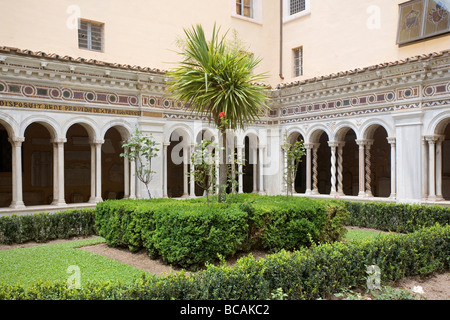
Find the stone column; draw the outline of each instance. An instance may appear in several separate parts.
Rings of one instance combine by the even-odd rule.
[[[312,159],[311,158],[311,153],[313,146],[313,144],[309,143],[305,144],[304,144],[306,151],[306,189],[305,194],[308,195],[312,193],[311,186],[311,174],[312,176],[311,163]]]
[[[365,179],[364,181],[365,175],[365,164],[364,160],[365,150],[365,145],[366,141],[364,140],[356,140],[357,145],[358,143],[359,149],[359,191],[358,196],[360,197],[364,197],[366,196],[365,189]]]
[[[25,206],[23,200],[22,175],[22,144],[26,139],[23,137],[17,137],[11,138],[9,140],[12,146],[12,201],[10,207],[13,208],[24,208]]]
[[[337,183],[338,185],[337,190],[337,194],[342,195],[344,195],[343,188],[343,147],[345,146],[345,142],[341,141],[337,143],[339,144],[338,145],[337,170]]]
[[[243,193],[243,166],[242,161],[243,163],[243,157],[242,157],[245,146],[239,145],[238,144],[237,149],[238,167],[238,193]]]
[[[253,188],[252,192],[255,193],[257,192],[258,188],[257,180],[258,174],[258,169],[257,164],[258,166],[257,155],[257,148],[253,148],[255,149],[252,149],[253,157]]]
[[[314,142],[312,152],[313,150],[313,178],[312,176],[313,181],[313,185],[312,194],[319,194],[318,189],[318,185],[317,187],[318,181],[318,163],[317,159],[318,155],[317,154],[319,146],[320,148],[320,143],[315,143]]]
[[[436,200],[439,201],[445,200],[444,199],[442,195],[442,144],[445,139],[445,136],[439,136],[437,137],[436,146],[436,159],[435,157],[436,165],[436,171],[435,175],[436,185]]]
[[[265,193],[264,188],[264,156],[265,146],[260,146],[259,151],[259,160],[258,164],[259,168],[258,172],[259,174],[259,192],[263,194]]]
[[[183,193],[182,197],[188,197],[189,193],[188,186],[188,158],[189,150],[188,146],[184,146],[183,149]]]
[[[90,184],[91,188],[91,194],[90,198],[88,202],[91,203],[96,203],[96,153],[96,145],[92,140],[90,144],[91,152],[91,174],[90,172],[91,182]]]
[[[168,182],[167,169],[168,159],[167,150],[169,143],[163,143],[163,160],[162,158],[163,164],[163,197],[166,198],[168,197]]]
[[[101,155],[101,149],[102,145],[104,142],[104,140],[97,140],[95,141],[94,142],[95,146],[96,162],[96,170],[95,168],[96,174],[96,191],[95,202],[101,202],[102,200],[101,191],[102,193],[102,176]]]
[[[435,166],[436,168],[435,157],[436,153],[435,151],[436,137],[434,136],[427,136],[426,138],[428,142],[429,149],[428,154],[429,158],[428,165],[429,171],[428,175],[429,181],[429,185],[428,200],[433,201],[437,200],[436,199],[436,195],[435,190],[436,185],[435,181],[436,173]]]
[[[428,195],[428,145],[426,137],[422,137],[422,148],[421,152],[422,170],[422,200],[424,201],[427,199]]]
[[[130,161],[130,193],[129,198],[132,199],[136,199],[136,161]]]
[[[333,141],[328,141],[328,144],[331,150],[331,188],[330,195],[336,195],[336,154],[337,142]]]
[[[371,154],[370,150],[372,145],[373,145],[373,140],[367,140],[366,144],[365,155],[365,175],[366,193],[367,197],[373,197],[372,191],[371,188]]]
[[[396,172],[396,138],[394,137],[388,137],[387,140],[391,147],[391,161],[390,159],[391,165],[391,187],[390,198],[395,200],[396,196],[396,177],[397,173]]]
[[[129,198],[130,192],[130,162],[128,157],[124,157],[124,198]]]

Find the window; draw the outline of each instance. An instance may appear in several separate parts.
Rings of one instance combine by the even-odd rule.
[[[310,4],[310,0],[283,0],[283,22],[288,22],[292,20],[296,19],[309,15],[311,12]]]
[[[398,28],[397,40],[397,44],[404,44],[423,39],[450,32],[450,5],[449,1],[431,0],[413,0],[400,4]]]
[[[247,17],[252,18],[253,18],[253,11],[252,0],[236,0],[236,14]]]
[[[306,8],[306,0],[290,0],[290,4],[289,13],[291,15],[298,13],[305,10]]]
[[[294,73],[294,77],[298,77],[302,75],[303,75],[303,49],[302,47],[298,47],[300,48],[293,49],[293,55]]]
[[[79,48],[97,51],[103,51],[103,24],[82,20],[79,21],[78,38],[78,42]]]

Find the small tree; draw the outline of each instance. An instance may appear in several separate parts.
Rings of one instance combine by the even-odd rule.
[[[129,160],[136,162],[135,173],[139,180],[145,184],[150,200],[152,200],[151,193],[149,188],[149,184],[153,177],[154,171],[152,171],[152,158],[154,158],[159,150],[156,146],[156,142],[151,137],[143,135],[140,131],[136,128],[135,134],[131,136],[126,143],[122,145],[125,151],[119,155],[122,157],[128,157]]]
[[[286,167],[284,172],[284,176],[286,184],[286,196],[289,197],[289,193],[293,199],[294,186],[293,185],[295,181],[299,164],[302,160],[302,158],[305,153],[305,149],[302,141],[296,141],[295,143],[291,143],[288,137],[286,135],[283,145]]]
[[[198,186],[205,190],[207,199],[207,204],[209,207],[209,194],[215,183],[216,170],[215,165],[215,157],[213,153],[215,146],[212,142],[206,140],[202,140],[200,144],[196,147],[191,157],[191,165],[193,165],[193,170],[188,173],[194,180]]]

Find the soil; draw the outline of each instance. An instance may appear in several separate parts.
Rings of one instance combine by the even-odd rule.
[[[113,248],[104,243],[99,244],[82,247],[81,249],[116,260],[120,262],[128,264],[136,268],[153,274],[160,275],[167,274],[180,271],[181,269],[166,264],[160,259],[150,259],[145,249],[134,254],[127,249]],[[415,287],[420,286],[423,290],[422,296],[428,300],[450,300],[450,271],[443,273],[437,273],[426,276],[416,276],[403,279],[391,285],[393,288],[406,289],[412,290]],[[0,250],[27,247],[43,244],[30,242],[30,243],[10,245],[0,245]],[[242,254],[227,260],[227,264],[231,266],[235,263],[237,259],[248,254]],[[255,251],[251,254],[256,258],[264,257],[266,253],[262,251]],[[58,243],[66,241],[85,239],[87,238],[73,238],[69,240],[56,240],[45,243],[46,244]]]

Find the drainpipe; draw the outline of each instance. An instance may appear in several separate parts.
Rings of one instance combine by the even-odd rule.
[[[279,76],[281,80],[284,80],[283,71],[283,0],[280,0],[280,33],[279,56]]]

